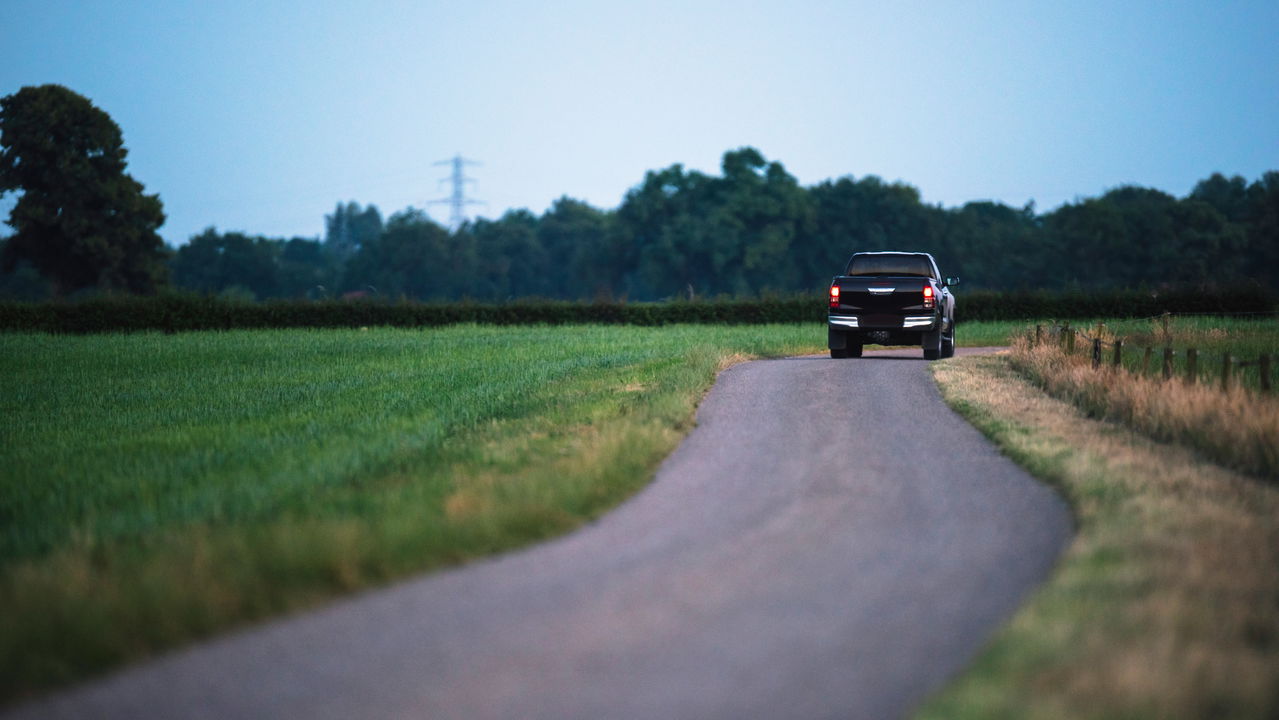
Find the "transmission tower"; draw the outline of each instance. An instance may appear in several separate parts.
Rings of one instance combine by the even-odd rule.
[[[450,208],[449,225],[454,230],[458,229],[466,220],[465,207],[469,205],[483,205],[483,202],[465,197],[465,187],[467,183],[475,183],[474,179],[465,177],[464,166],[469,165],[480,165],[481,163],[463,158],[459,153],[452,158],[433,163],[437,166],[444,165],[452,165],[452,171],[449,177],[441,179],[440,183],[450,182],[452,186],[452,194],[448,197],[429,201],[429,204],[448,204]]]

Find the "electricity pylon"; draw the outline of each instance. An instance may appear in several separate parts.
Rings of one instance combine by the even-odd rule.
[[[463,158],[459,153],[452,158],[434,163],[434,165],[452,165],[452,171],[449,177],[441,179],[439,183],[452,182],[452,194],[448,197],[429,201],[429,204],[450,204],[450,215],[449,222],[451,229],[456,230],[466,221],[465,206],[470,205],[484,205],[482,201],[471,199],[465,196],[465,183],[475,183],[474,179],[464,177],[464,165],[480,165],[481,163]]]

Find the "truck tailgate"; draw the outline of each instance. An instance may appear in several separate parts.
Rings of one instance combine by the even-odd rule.
[[[891,278],[885,277],[869,278],[841,277],[834,282],[840,287],[839,306],[831,309],[831,313],[846,313],[864,316],[868,324],[900,324],[902,317],[908,313],[931,312],[923,308],[923,288],[928,282],[926,278],[912,277]]]

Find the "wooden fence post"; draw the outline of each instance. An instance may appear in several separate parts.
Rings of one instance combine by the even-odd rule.
[[[1100,368],[1101,360],[1101,344],[1102,342],[1100,338],[1093,338],[1092,359],[1092,365],[1094,369]]]
[[[1037,347],[1042,344],[1042,340],[1043,330],[1042,325],[1037,324],[1035,327],[1034,346]]]
[[[1187,365],[1186,376],[1186,383],[1192,385],[1197,382],[1197,351],[1194,347],[1186,350],[1186,361]]]
[[[1122,349],[1124,344],[1122,339],[1116,339],[1113,357],[1113,366],[1119,369],[1122,365]]]
[[[1067,326],[1067,336],[1066,340],[1067,348],[1066,350],[1067,354],[1072,355],[1075,353],[1075,331]]]
[[[1223,360],[1221,372],[1221,389],[1225,391],[1229,390],[1231,380],[1232,362],[1232,358],[1228,353],[1223,356]]]
[[[1262,353],[1258,359],[1260,379],[1260,387],[1263,393],[1270,393],[1272,388],[1270,379],[1271,367],[1271,356],[1267,353]]]
[[[1149,370],[1152,354],[1152,348],[1148,346],[1143,349],[1144,351],[1141,370],[1141,374],[1145,376],[1149,374]]]
[[[1166,344],[1170,342],[1169,323],[1170,313],[1166,311],[1161,315],[1162,326],[1162,330]]]
[[[1162,373],[1163,379],[1167,380],[1172,377],[1173,354],[1173,349],[1170,347],[1165,347],[1163,352]]]

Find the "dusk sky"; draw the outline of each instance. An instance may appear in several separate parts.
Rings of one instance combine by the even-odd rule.
[[[46,82],[66,85],[108,112],[123,130],[131,174],[162,199],[168,220],[160,233],[174,245],[209,226],[277,237],[322,235],[324,217],[339,200],[378,205],[384,215],[448,195],[447,167],[432,165],[458,153],[483,163],[468,168],[476,214],[493,218],[514,207],[541,212],[562,194],[612,209],[646,172],[676,163],[714,174],[724,151],[750,144],[808,185],[834,177],[875,175],[916,185],[926,202],[951,206],[988,198],[1020,207],[1032,199],[1041,212],[1127,183],[1155,187],[1180,196],[1213,171],[1253,179],[1279,167],[1279,2],[695,2],[272,2],[176,2],[0,0],[0,96]],[[429,212],[443,223],[448,207],[431,204]],[[13,195],[0,202],[6,217]]]

